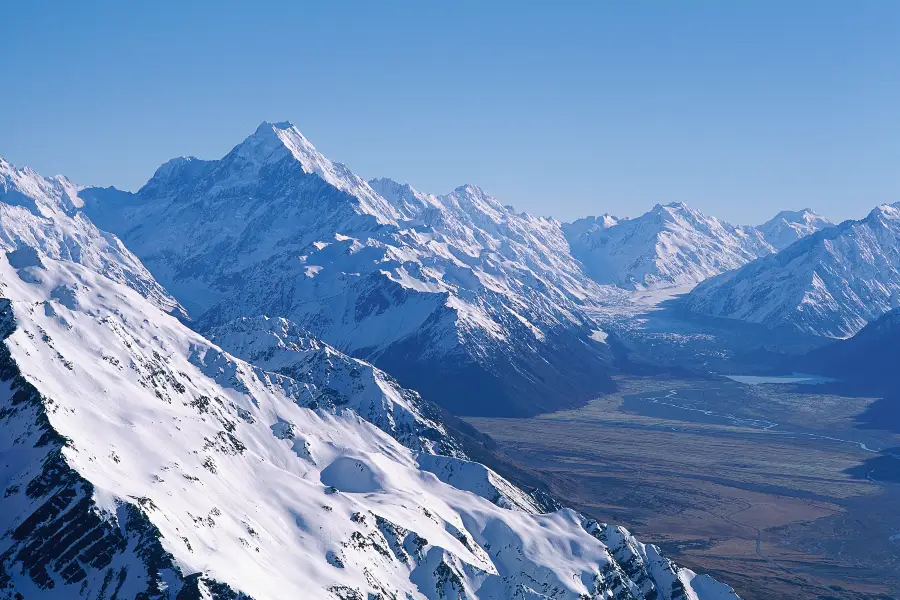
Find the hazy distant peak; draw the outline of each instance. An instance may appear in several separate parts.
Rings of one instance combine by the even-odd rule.
[[[581,219],[563,227],[573,255],[581,261],[589,275],[598,282],[634,289],[690,285],[727,270],[736,268],[758,257],[771,253],[772,249],[755,230],[737,227],[691,208],[682,201],[665,204],[657,204],[647,212],[632,219],[617,219],[606,216]]]
[[[776,214],[773,219],[801,219],[818,216],[811,208],[803,208],[799,210],[783,210]]]
[[[833,225],[830,221],[808,208],[798,210],[783,210],[774,217],[756,228],[773,248],[777,250],[783,249],[800,239],[825,228]]]

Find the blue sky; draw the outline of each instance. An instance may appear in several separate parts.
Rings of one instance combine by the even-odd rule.
[[[889,0],[698,1],[486,2],[143,2],[47,2],[32,0],[5,11],[0,36],[4,92],[0,94],[0,154],[18,165],[28,164],[46,175],[64,173],[77,182],[137,189],[163,161],[178,155],[220,158],[264,120],[292,120],[325,155],[345,163],[364,177],[387,176],[441,194],[463,183],[477,183],[504,202],[530,212],[565,219],[606,212],[633,216],[660,202],[680,201],[738,223],[760,223],[782,208],[811,207],[834,220],[862,217],[875,204],[900,201],[900,2]]]

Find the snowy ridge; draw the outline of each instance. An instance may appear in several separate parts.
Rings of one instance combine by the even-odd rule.
[[[534,499],[483,465],[469,461],[459,444],[449,435],[432,405],[423,401],[418,392],[400,387],[390,375],[361,360],[352,358],[316,339],[290,321],[280,318],[245,318],[211,329],[207,334],[210,340],[257,367],[287,376],[302,385],[299,389],[292,387],[289,393],[294,401],[305,407],[332,411],[351,410],[408,448],[420,454],[418,461],[419,467],[436,475],[440,480],[484,497],[501,506],[538,513],[542,510]]]
[[[190,310],[202,330],[244,317],[264,315],[287,318],[341,351],[370,360],[402,381],[457,412],[486,411],[490,414],[530,414],[580,402],[603,388],[610,361],[609,349],[590,340],[594,326],[584,307],[620,297],[622,293],[591,281],[571,255],[559,222],[512,211],[474,185],[461,186],[446,196],[427,195],[387,179],[364,182],[345,168],[322,157],[292,125],[265,123],[224,158],[212,162],[178,158],[163,166],[137,194],[113,194],[106,190],[85,190],[85,211],[102,227],[118,233],[161,282]],[[469,380],[467,395],[453,382]],[[563,373],[569,363],[580,376]]]
[[[0,442],[0,484],[4,490],[0,545],[0,597],[53,598],[137,597],[178,599],[373,598],[641,598],[721,600],[737,597],[730,588],[679,568],[620,530],[595,523],[568,509],[545,515],[505,508],[465,489],[481,485],[464,474],[444,477],[460,486],[451,486],[420,466],[419,461],[456,459],[413,450],[346,407],[364,406],[375,389],[408,412],[416,406],[390,386],[382,387],[373,369],[359,389],[344,378],[345,369],[365,366],[295,333],[286,321],[241,322],[221,330],[219,335],[256,356],[300,377],[265,371],[228,354],[129,288],[76,262],[56,260],[35,248],[39,261],[17,267],[0,254],[0,324],[4,340],[0,348],[0,414],[4,427]],[[350,385],[347,406],[297,401],[331,383]],[[308,361],[311,352],[329,364],[318,369]]]
[[[658,205],[644,215],[631,219],[617,219],[608,215],[580,219],[563,226],[573,255],[582,262],[587,273],[598,282],[612,284],[628,289],[642,290],[691,285],[782,249],[791,243],[830,224],[827,220],[806,209],[802,211],[784,211],[761,226],[734,226],[717,218],[705,215],[680,202],[666,205]]]
[[[80,188],[64,177],[44,178],[29,168],[19,169],[0,157],[0,251],[13,253],[13,261],[24,265],[37,260],[36,250],[49,257],[74,261],[82,264],[141,293],[161,309],[179,314],[184,313],[179,305],[116,236],[100,231],[80,211],[84,204],[79,195]]]
[[[452,486],[472,493],[487,499],[500,507],[528,512],[537,514],[543,512],[533,498],[516,487],[496,473],[482,464],[454,457],[432,454],[420,454],[417,459],[418,467],[435,475],[439,480]]]
[[[736,271],[724,274],[701,284],[686,297],[686,305],[692,312],[792,328],[816,335],[840,338],[853,335],[870,321],[898,305],[900,297],[900,204],[878,206],[863,220],[845,222],[798,241],[778,254],[755,261]]]
[[[243,318],[212,329],[207,334],[210,340],[257,367],[287,376],[303,385],[301,394],[293,397],[302,406],[332,410],[351,409],[411,450],[465,458],[463,453],[449,436],[432,409],[416,392],[400,387],[392,377],[368,363],[349,357],[311,336],[291,322],[281,318],[272,319],[264,317]]]
[[[564,231],[569,240],[577,239],[582,236],[596,234],[601,231],[610,228],[627,219],[621,219],[605,212],[602,216],[589,216],[578,219],[570,223],[563,224]]]
[[[379,223],[394,224],[398,214],[381,198],[370,189],[366,182],[351,172],[343,164],[333,163],[316,150],[310,142],[289,122],[273,123],[263,122],[255,133],[233,151],[240,158],[246,160],[250,167],[241,174],[244,181],[253,176],[251,169],[279,162],[288,154],[300,164],[304,172],[317,175],[329,184],[340,190],[350,194],[360,201],[359,207],[362,212],[376,217]]]

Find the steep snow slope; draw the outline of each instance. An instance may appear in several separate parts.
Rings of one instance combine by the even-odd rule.
[[[79,196],[79,188],[64,177],[44,178],[29,168],[19,169],[0,157],[0,251],[13,252],[12,261],[23,264],[39,260],[35,249],[52,258],[75,261],[136,290],[148,298],[158,307],[169,312],[182,313],[181,307],[156,281],[136,257],[113,235],[100,231],[80,211],[84,203]]]
[[[681,203],[658,205],[645,214],[633,219],[619,219],[607,215],[583,218],[563,226],[574,256],[582,262],[587,273],[597,281],[629,289],[655,289],[695,284],[719,273],[740,267],[750,261],[782,249],[794,241],[831,224],[808,209],[801,211],[784,211],[763,225],[736,227],[714,217],[707,216]]]
[[[706,216],[680,202],[667,205],[658,205],[640,217],[592,224],[583,219],[564,226],[573,255],[584,264],[586,272],[598,282],[612,284],[629,289],[642,289],[678,286],[695,283],[724,271],[736,268],[759,256],[771,253],[772,249],[759,232],[751,228],[736,227],[714,217]]]
[[[415,392],[401,388],[389,375],[365,362],[345,355],[316,339],[286,319],[262,317],[242,318],[211,329],[207,335],[209,340],[250,363],[271,372],[281,374],[308,385],[309,397],[302,404],[312,407],[345,407],[353,410],[413,450],[427,449],[442,454],[461,455],[439,423],[437,415],[429,414],[429,408]]]
[[[864,220],[847,221],[798,241],[778,254],[755,261],[742,268],[702,283],[686,297],[686,306],[694,312],[776,326],[789,326],[808,333],[830,337],[846,337],[854,334],[870,321],[898,305],[900,294],[900,204],[878,206]]]
[[[314,408],[346,408],[352,410],[414,451],[428,453],[429,459],[419,458],[420,467],[437,475],[441,480],[478,493],[500,505],[535,512],[541,511],[541,503],[516,488],[482,465],[457,459],[466,457],[459,444],[449,436],[433,406],[424,402],[416,392],[400,387],[392,377],[368,363],[348,356],[312,337],[308,333],[285,319],[264,317],[244,318],[211,329],[208,333],[209,339],[241,358],[268,371],[285,375],[308,386],[310,393],[302,405]]]
[[[413,394],[403,392],[379,372],[298,334],[288,322],[277,320],[238,321],[216,331],[219,338],[290,375],[268,372],[229,355],[129,288],[76,262],[56,260],[41,248],[33,248],[36,259],[25,264],[0,253],[0,420],[0,485],[4,491],[0,521],[0,598],[167,598],[171,600],[317,598],[657,598],[724,599],[736,597],[729,587],[679,568],[620,529],[598,524],[568,509],[545,515],[510,508],[463,460]],[[348,407],[385,417],[375,426]]]
[[[85,209],[100,226],[118,233],[164,285],[193,313],[201,330],[247,316],[286,317],[344,352],[369,359],[459,414],[528,414],[576,404],[607,386],[608,346],[591,341],[592,322],[582,309],[585,305],[618,297],[618,293],[588,279],[570,253],[559,222],[516,213],[474,186],[463,186],[445,196],[431,196],[385,179],[365,183],[345,167],[325,159],[291,124],[264,124],[220,161],[170,160],[135,196],[108,190],[85,190]]]
[[[815,213],[810,209],[806,208],[799,211],[782,211],[770,220],[756,227],[767,243],[773,247],[776,251],[780,251],[795,242],[820,230],[835,225],[827,219]]]

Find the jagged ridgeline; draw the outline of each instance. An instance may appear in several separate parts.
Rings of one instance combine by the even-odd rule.
[[[585,307],[622,293],[590,280],[570,252],[560,222],[514,211],[472,184],[440,197],[385,179],[366,182],[347,168],[324,157],[290,123],[265,123],[221,160],[175,159],[160,167],[150,181],[134,195],[111,189],[83,190],[84,210],[103,228],[117,234],[194,316],[194,328],[203,331],[241,317],[286,317],[343,352],[367,359],[456,414],[522,416],[578,405],[611,387],[609,376],[613,359],[610,347],[591,338],[596,328]]]
[[[427,401],[378,369],[322,343],[287,319],[238,318],[210,329],[214,342],[189,329],[175,316],[177,305],[115,237],[98,232],[77,208],[78,199],[46,182],[40,203],[0,203],[0,330],[0,490],[0,598],[181,599],[382,598],[660,598],[734,599],[729,587],[677,566],[618,527],[602,525],[566,508],[543,514],[546,505],[484,466],[470,461]]]
[[[458,415],[525,416],[576,406],[611,388],[610,373],[621,354],[615,335],[597,339],[596,307],[628,301],[627,290],[690,285],[772,253],[830,223],[808,210],[782,213],[760,227],[734,226],[679,204],[660,206],[635,219],[587,218],[568,224],[515,211],[474,185],[463,185],[445,195],[426,194],[386,178],[364,181],[345,166],[328,160],[290,123],[265,123],[220,160],[176,158],[163,165],[137,193],[95,188],[80,191],[84,210],[104,229],[119,235],[194,317],[193,328],[203,331],[246,316],[286,317],[343,352],[366,359]]]

